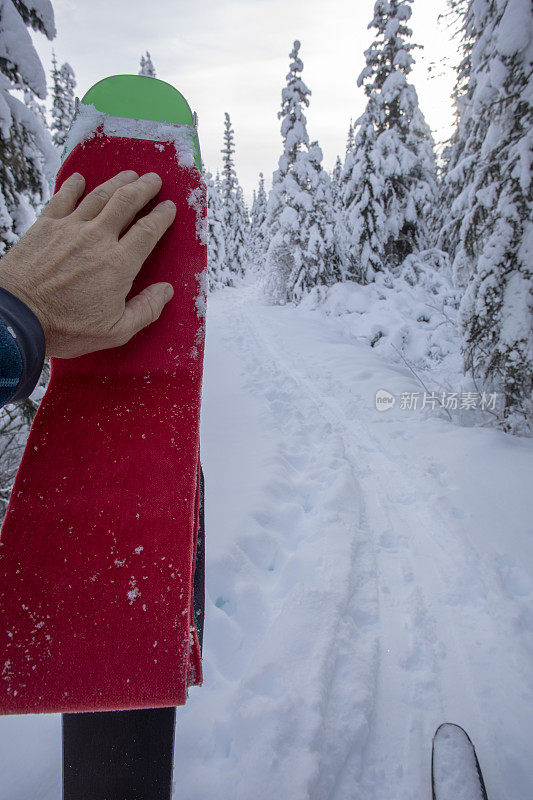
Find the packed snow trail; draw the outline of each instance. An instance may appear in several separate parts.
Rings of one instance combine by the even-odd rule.
[[[533,697],[531,621],[533,608],[531,511],[532,443],[491,431],[453,427],[450,422],[399,409],[380,414],[375,408],[375,391],[381,387],[395,393],[420,390],[409,371],[382,362],[365,342],[343,341],[319,314],[265,305],[249,289],[229,289],[210,299],[202,442],[207,485],[208,593],[206,640],[206,685],[192,693],[177,730],[177,770],[185,797],[270,798],[274,794],[294,800],[393,800],[430,798],[429,767],[432,735],[439,722],[453,720],[468,727],[483,761],[492,798],[529,798],[533,784],[528,731]],[[211,727],[201,709],[214,714]],[[192,739],[190,725],[204,734]],[[221,428],[230,447],[220,444]]]
[[[420,390],[409,370],[385,363],[367,344],[343,337],[338,326],[315,311],[263,305],[252,287],[223,290],[209,297],[202,416],[202,460],[206,482],[207,595],[203,686],[191,689],[187,705],[178,709],[175,754],[175,800],[250,800],[430,800],[431,734],[443,720],[465,726],[476,746],[491,800],[530,799],[533,779],[529,739],[530,710],[533,706],[533,544],[531,487],[533,442],[478,428],[459,428],[426,412],[395,409],[381,413],[375,409],[375,393],[380,387],[394,393]],[[58,800],[60,773],[60,717],[0,718],[2,782],[0,800]],[[55,757],[51,756],[52,719],[56,724]],[[34,758],[40,765],[28,771],[27,762]]]

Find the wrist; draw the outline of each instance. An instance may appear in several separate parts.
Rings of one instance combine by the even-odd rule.
[[[0,270],[0,288],[8,292],[28,309],[37,320],[46,339],[45,328],[45,321],[44,317],[38,308],[32,297],[22,288],[17,280],[13,280],[10,275]]]
[[[15,402],[28,398],[37,384],[43,367],[46,349],[44,330],[38,318],[31,308],[18,296],[5,287],[0,287],[0,318],[17,345],[22,359],[22,375],[18,386],[10,402]]]

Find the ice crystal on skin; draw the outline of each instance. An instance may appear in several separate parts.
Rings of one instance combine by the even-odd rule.
[[[196,236],[202,245],[207,245],[208,241],[207,215],[206,212],[206,189],[204,184],[191,190],[187,200],[188,204],[193,208],[196,213]]]
[[[207,269],[205,269],[195,275],[196,280],[198,281],[199,291],[195,300],[195,304],[197,309],[197,314],[199,318],[205,318],[206,310],[207,284]]]
[[[132,577],[129,583],[130,587],[132,588],[128,591],[127,595],[129,600],[130,606],[135,601],[140,594],[140,591],[136,584],[136,581],[134,577]]]

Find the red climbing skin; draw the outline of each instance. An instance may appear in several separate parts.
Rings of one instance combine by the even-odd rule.
[[[85,175],[87,193],[122,170],[156,171],[164,181],[160,193],[140,212],[143,217],[160,201],[171,198],[178,206],[175,221],[155,247],[132,286],[129,298],[156,281],[170,281],[176,292],[157,321],[134,336],[126,345],[72,359],[52,359],[51,380],[33,423],[0,536],[0,713],[75,712],[184,705],[189,683],[202,683],[201,658],[196,634],[191,635],[192,586],[198,506],[199,428],[205,321],[199,312],[200,274],[206,269],[207,249],[197,236],[197,212],[187,201],[191,190],[201,187],[205,217],[205,186],[198,169],[179,166],[173,144],[94,135],[72,151],[58,173],[55,189],[75,170]]]

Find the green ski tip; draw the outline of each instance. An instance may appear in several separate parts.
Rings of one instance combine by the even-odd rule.
[[[125,74],[109,76],[93,85],[82,98],[81,102],[87,105],[94,105],[97,110],[112,116],[158,121],[166,123],[195,126],[195,118],[186,100],[180,92],[171,85],[158,79],[146,76]],[[195,130],[194,141],[194,157],[196,165],[201,173],[201,161],[198,137]]]

